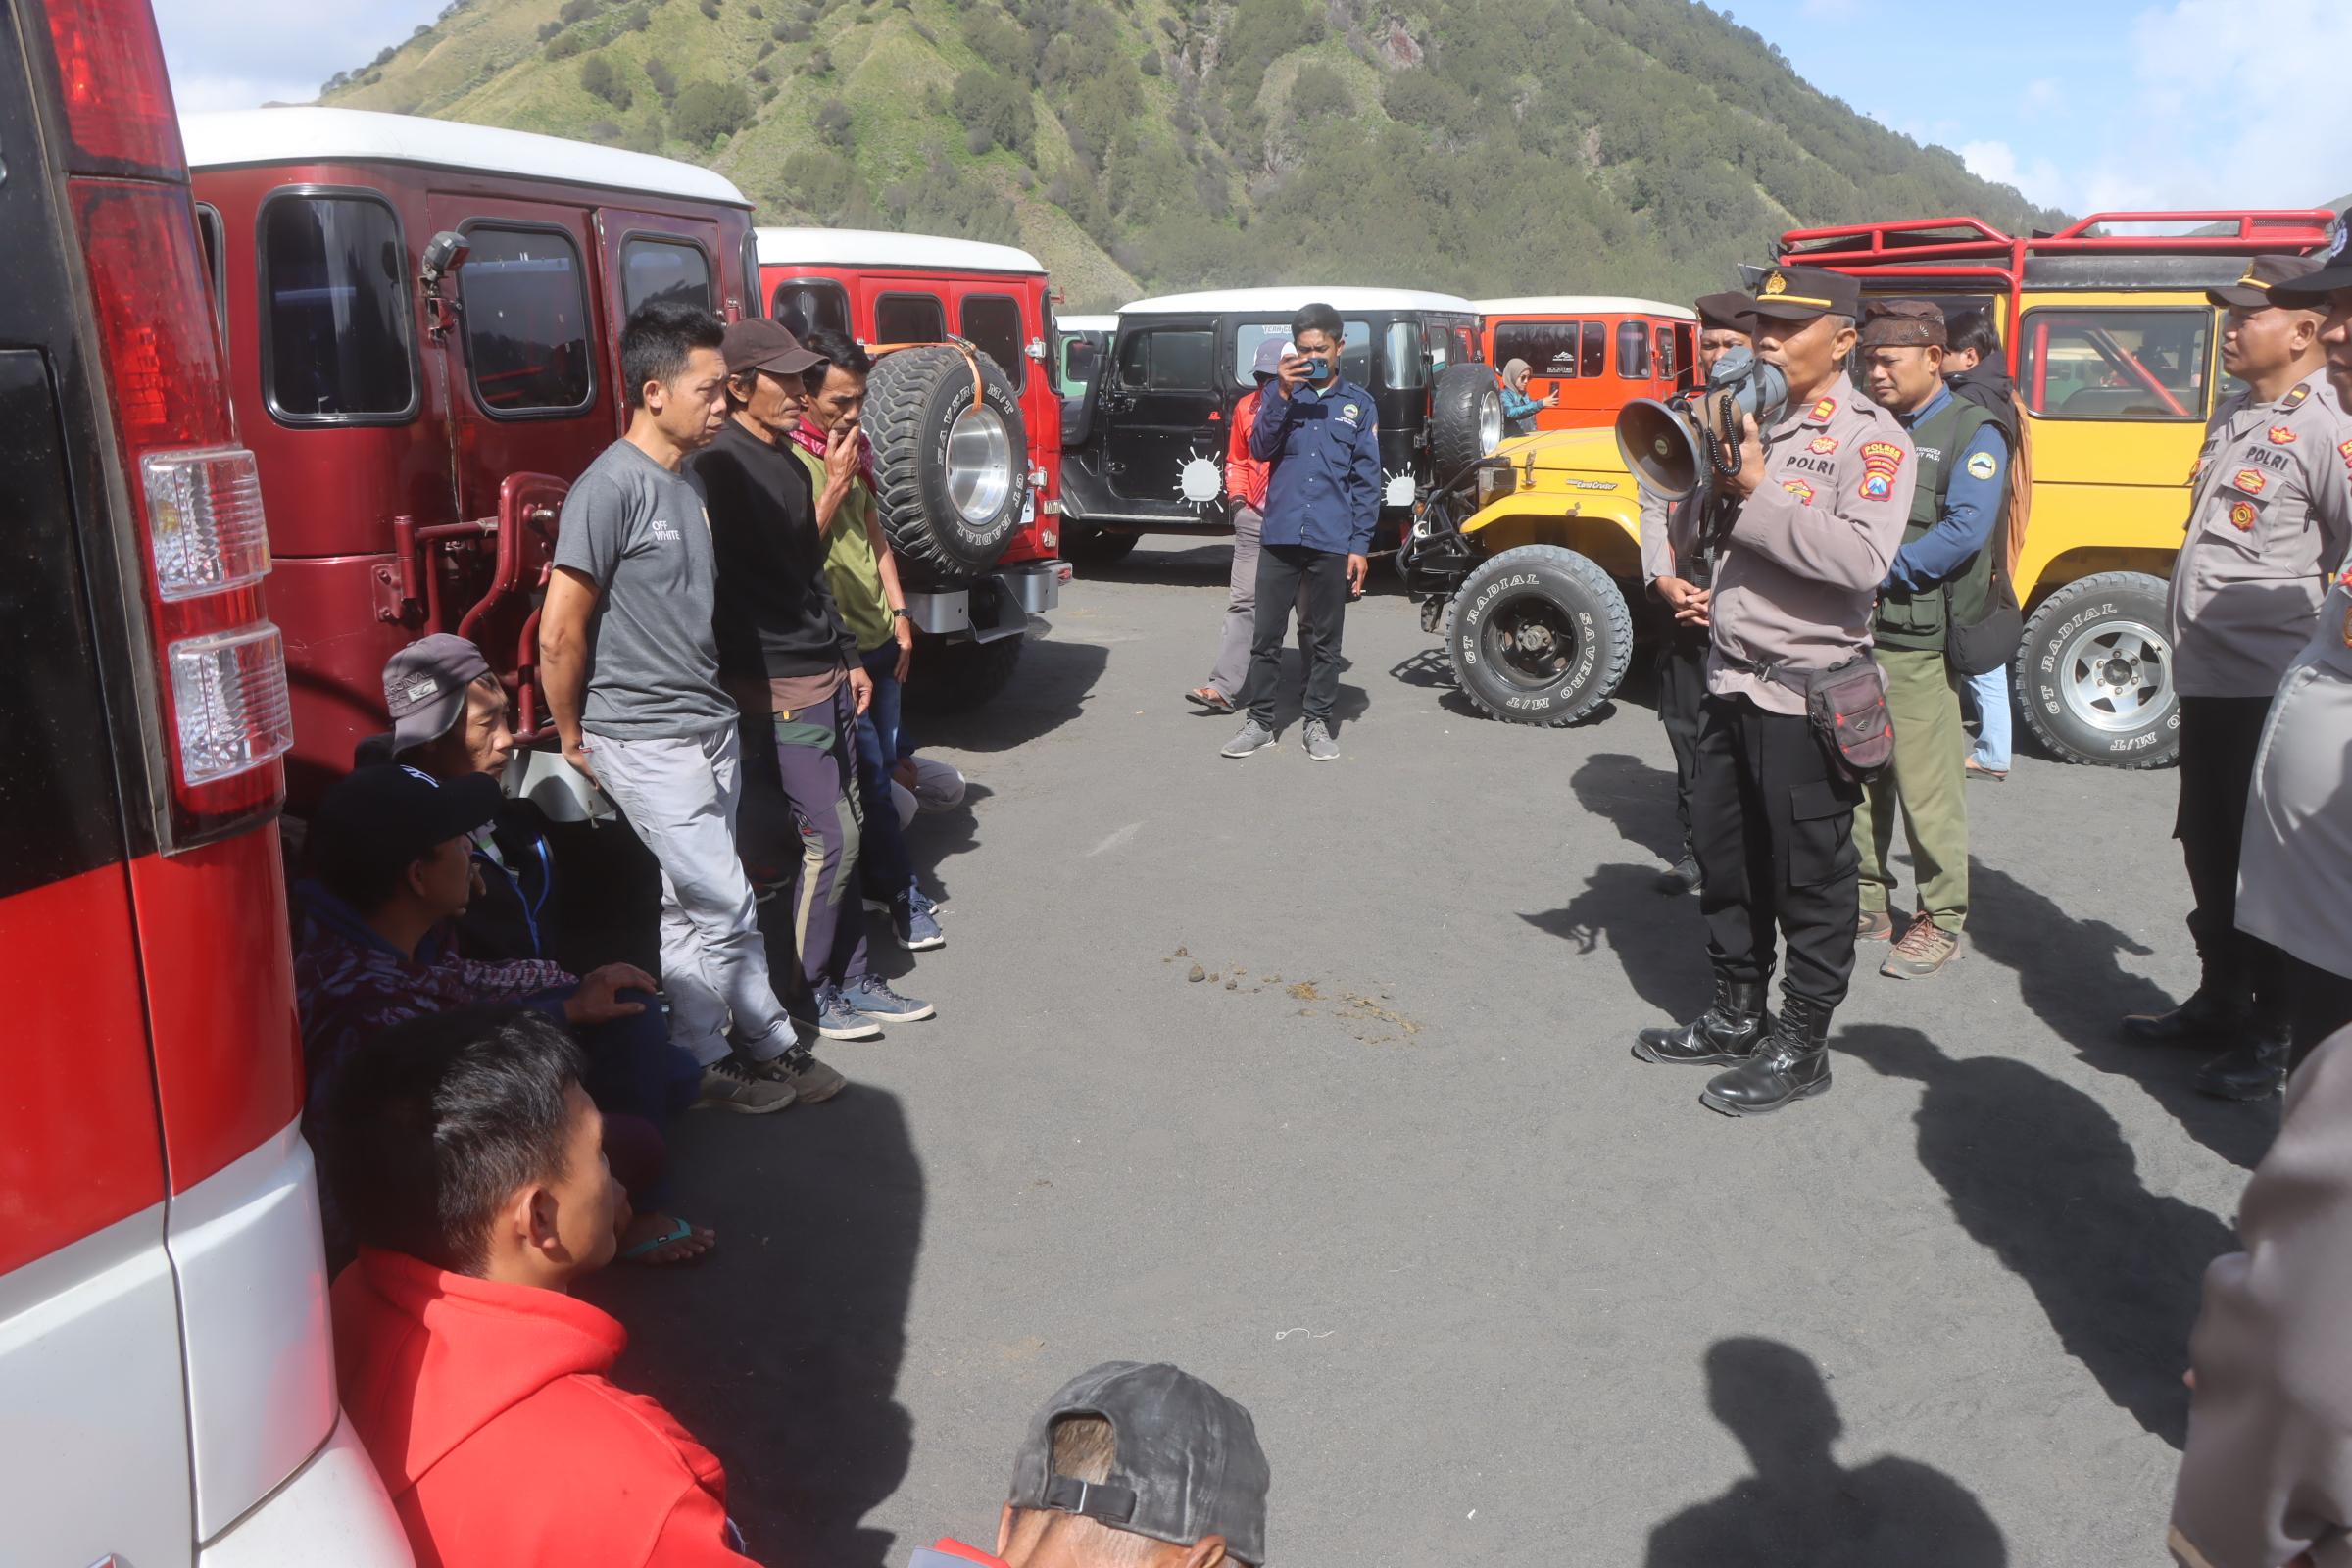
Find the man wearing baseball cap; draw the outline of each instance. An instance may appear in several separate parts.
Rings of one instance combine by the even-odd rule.
[[[1229,573],[1229,598],[1217,656],[1207,681],[1184,694],[1187,700],[1211,711],[1232,713],[1247,678],[1255,620],[1255,587],[1262,524],[1270,467],[1250,450],[1250,436],[1266,385],[1275,378],[1284,355],[1294,351],[1278,328],[1259,341],[1251,368],[1255,384],[1232,411],[1224,473],[1225,490],[1233,505],[1235,534]]]
[[[1763,271],[1749,304],[1758,358],[1787,377],[1786,404],[1746,426],[1737,468],[1719,481],[1727,516],[1709,521],[1722,550],[1707,610],[1712,641],[1692,782],[1692,823],[1714,992],[1710,1006],[1690,1023],[1641,1030],[1633,1053],[1645,1062],[1722,1066],[1700,1094],[1702,1105],[1730,1116],[1758,1115],[1829,1090],[1827,1043],[1834,1011],[1845,996],[1854,958],[1858,859],[1850,830],[1861,790],[1808,716],[1810,677],[1835,669],[1858,689],[1866,676],[1874,607],[1910,516],[1918,466],[1909,433],[1844,376],[1862,308],[1857,281],[1828,270],[1783,265]],[[1778,1018],[1764,1004],[1785,937],[1787,957]]]
[[[2167,1013],[2127,1017],[2122,1030],[2134,1042],[2228,1048],[2198,1071],[2195,1087],[2218,1098],[2261,1101],[2278,1092],[2288,1063],[2291,1029],[2278,950],[2236,928],[2242,840],[2257,753],[2279,681],[2311,636],[2323,598],[2352,537],[2352,503],[2340,445],[2352,437],[2352,423],[2326,373],[2325,317],[2301,290],[2321,270],[2321,259],[2272,255],[2253,258],[2239,280],[2209,295],[2222,309],[2222,366],[2245,387],[2215,410],[2194,470],[2186,536],[2174,564],[2167,607],[2173,681],[2180,698],[2180,799],[2176,826],[2193,896],[2187,923],[2200,959],[2201,982],[2185,1002]]]
[[[914,1552],[909,1568],[955,1568],[970,1562],[1000,1568],[1263,1568],[1270,1470],[1248,1410],[1210,1385],[1171,1365],[1111,1361],[1096,1367],[1065,1384],[1037,1414],[1019,1450],[993,1555],[950,1539]]]
[[[1697,492],[1671,502],[1640,483],[1640,554],[1644,583],[1670,615],[1668,635],[1660,641],[1657,671],[1659,715],[1675,758],[1677,808],[1682,834],[1682,856],[1661,881],[1664,892],[1696,891],[1700,878],[1691,842],[1690,790],[1709,645],[1707,610],[1713,552],[1702,548],[1699,524],[1703,498]],[[1695,363],[1696,380],[1703,386],[1717,363],[1734,350],[1751,348],[1748,295],[1729,290],[1703,296],[1693,303],[1699,318]]]

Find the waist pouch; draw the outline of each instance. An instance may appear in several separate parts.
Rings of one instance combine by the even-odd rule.
[[[1981,676],[2005,667],[2016,658],[2024,631],[2022,613],[2005,580],[1996,577],[1993,587],[1993,602],[1984,619],[1964,625],[1955,619],[1949,624],[1946,642],[1947,662],[1962,676]],[[1944,590],[1948,604],[1951,588]]]
[[[1859,654],[1834,666],[1819,670],[1790,669],[1777,664],[1760,667],[1758,673],[1804,697],[1809,721],[1847,778],[1860,782],[1872,778],[1891,761],[1895,733],[1886,701],[1884,675],[1869,654]]]

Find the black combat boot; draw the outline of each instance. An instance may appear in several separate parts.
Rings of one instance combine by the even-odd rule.
[[[1786,995],[1779,1020],[1746,1060],[1710,1080],[1700,1097],[1702,1104],[1727,1115],[1741,1116],[1767,1113],[1801,1099],[1825,1093],[1832,1083],[1826,1045],[1833,1009],[1807,999]]]
[[[2163,1013],[2127,1015],[2120,1024],[2123,1036],[2133,1043],[2218,1047],[2240,1035],[2251,1011],[2251,998],[2244,984],[2231,981],[2225,968],[2209,956],[2200,953],[2201,974],[2199,986],[2180,1005]]]
[[[1678,861],[1659,877],[1658,886],[1661,892],[1675,894],[1695,892],[1700,889],[1702,878],[1693,850],[1687,842]]]
[[[2285,1081],[2290,1055],[2291,1038],[2286,1028],[2254,1028],[2243,1033],[2236,1047],[2199,1067],[2193,1084],[2200,1093],[2219,1099],[2242,1102],[2262,1101],[2279,1092]]]
[[[1766,983],[1759,981],[1740,981],[1716,975],[1713,1004],[1696,1020],[1687,1025],[1650,1028],[1640,1032],[1632,1052],[1638,1058],[1660,1064],[1718,1064],[1743,1061],[1751,1054],[1771,1026],[1765,1007]]]

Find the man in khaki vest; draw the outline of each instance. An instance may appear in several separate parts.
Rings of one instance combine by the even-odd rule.
[[[1903,538],[1881,590],[1873,629],[1874,657],[1884,673],[1895,743],[1892,765],[1868,783],[1854,821],[1860,865],[1858,940],[1894,942],[1880,973],[1902,980],[1930,978],[1956,956],[1969,907],[1965,766],[1969,746],[1947,647],[1950,627],[1982,620],[1991,605],[1994,542],[2008,496],[2009,442],[1984,409],[1954,397],[1942,379],[1947,323],[1940,308],[1929,299],[1871,301],[1860,342],[1868,390],[1910,432],[1920,466]],[[1917,883],[1917,915],[1898,931],[1889,902],[1895,886],[1889,856],[1898,812],[1911,849]]]

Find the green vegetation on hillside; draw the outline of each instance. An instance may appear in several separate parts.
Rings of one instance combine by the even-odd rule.
[[[1408,11],[1358,0],[459,0],[430,28],[327,85],[321,101],[523,128],[661,152],[718,168],[759,203],[761,220],[937,232],[1019,243],[1041,255],[1075,309],[1109,306],[1149,290],[1285,281],[1414,285],[1471,294],[1623,292],[1683,298],[1724,285],[1788,226],[1969,212],[2003,227],[2049,223],[2060,218],[1968,173],[1951,151],[1917,145],[1810,88],[1757,34],[1690,0],[1412,0]]]

